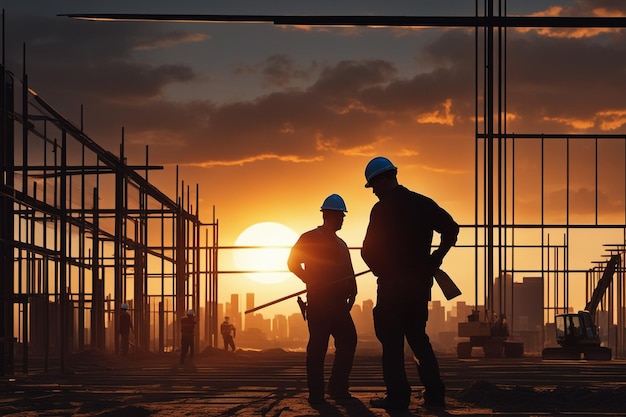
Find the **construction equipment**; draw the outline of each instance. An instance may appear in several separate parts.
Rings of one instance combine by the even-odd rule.
[[[468,337],[470,341],[462,341],[457,344],[457,355],[459,359],[471,359],[473,347],[482,347],[485,357],[490,358],[498,358],[503,356],[511,358],[515,358],[522,357],[524,353],[524,347],[523,342],[512,341],[508,340],[510,335],[507,322],[505,316],[488,315],[487,321],[479,321],[479,311],[473,311],[466,322],[458,323],[458,337]]]
[[[557,344],[561,347],[549,347],[542,350],[542,359],[566,359],[577,360],[583,358],[587,360],[611,360],[612,352],[610,348],[602,346],[597,327],[594,321],[594,316],[597,308],[612,280],[614,274],[621,262],[621,255],[613,255],[607,264],[602,276],[598,282],[590,300],[584,309],[576,313],[566,313],[556,315],[555,319]]]

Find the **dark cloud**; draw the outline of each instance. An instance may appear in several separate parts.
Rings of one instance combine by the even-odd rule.
[[[316,70],[317,64],[314,62],[307,66],[299,66],[292,57],[282,54],[275,54],[268,57],[264,62],[254,65],[242,65],[234,69],[236,74],[249,74],[262,73],[265,86],[272,87],[288,87],[295,81],[306,81],[310,79],[312,75],[312,71]]]
[[[318,80],[311,89],[313,93],[325,96],[333,96],[352,95],[365,89],[374,86],[384,84],[390,81],[397,71],[390,63],[378,60],[364,62],[343,61],[332,67],[329,67],[323,70]]]
[[[224,158],[240,159],[258,154],[299,155],[306,159],[314,157],[321,152],[346,150],[373,139],[382,122],[379,115],[373,114],[358,104],[358,95],[361,89],[381,80],[381,64],[387,72],[391,67],[380,62],[341,62],[336,67],[328,68],[309,89],[273,93],[251,102],[241,102],[218,106],[206,115],[208,126],[202,137],[215,146],[213,154],[209,148],[205,155],[211,155],[213,160]],[[202,154],[196,153],[192,157],[201,158]]]
[[[626,90],[626,57],[623,34],[619,34],[602,43],[588,39],[539,39],[533,36],[512,40],[508,49],[508,95],[509,111],[519,114],[527,129],[532,129],[546,133],[557,130],[574,131],[574,125],[565,127],[561,124],[544,123],[545,119],[589,120],[593,123],[584,130],[600,132],[604,129],[595,120],[598,113],[607,110],[626,110],[626,98],[621,92]]]
[[[161,32],[156,25],[145,24],[115,23],[96,25],[90,22],[58,18],[47,18],[26,16],[8,20],[7,27],[8,34],[7,56],[9,68],[23,68],[22,54],[18,49],[19,43],[9,41],[15,39],[22,40],[26,50],[26,67],[33,88],[49,97],[60,97],[64,101],[81,102],[87,104],[100,99],[114,103],[129,100],[148,100],[159,96],[165,86],[179,82],[190,82],[200,77],[191,67],[181,64],[154,65],[138,62],[134,56],[135,51],[169,47],[183,42],[195,42],[205,39],[205,35],[179,32]]]
[[[53,103],[85,104],[87,130],[98,141],[119,140],[120,127],[126,126],[129,146],[150,144],[154,160],[159,163],[228,164],[267,158],[277,158],[297,161],[319,159],[331,153],[364,153],[375,144],[393,139],[399,151],[434,154],[442,141],[448,143],[473,134],[475,58],[473,32],[461,30],[444,31],[416,55],[414,73],[400,72],[392,62],[379,59],[347,59],[323,65],[310,61],[304,64],[287,54],[270,54],[262,63],[240,65],[239,74],[257,73],[276,91],[253,99],[220,104],[209,101],[168,101],[162,94],[164,89],[178,83],[199,83],[205,77],[188,64],[147,64],[136,54],[178,44],[208,39],[206,35],[193,32],[165,30],[166,26],[149,24],[94,24],[90,22],[32,18],[11,22],[11,39],[24,38],[28,46],[28,64],[31,85]],[[622,33],[613,33],[594,38],[550,38],[534,32],[516,33],[510,32],[507,46],[507,110],[516,117],[510,123],[510,131],[534,133],[575,129],[576,121],[591,120],[588,129],[598,130],[602,122],[610,121],[620,129],[621,111],[626,109],[625,88],[626,57]],[[580,2],[579,7],[592,4]]]

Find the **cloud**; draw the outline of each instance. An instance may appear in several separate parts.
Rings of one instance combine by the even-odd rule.
[[[434,171],[448,159],[454,159],[459,173],[467,158],[456,153],[459,143],[471,143],[475,118],[474,85],[474,34],[464,30],[444,30],[415,52],[415,67],[411,72],[386,59],[344,59],[322,63],[268,50],[266,58],[234,67],[231,81],[247,74],[259,74],[272,92],[249,99],[228,102],[172,100],[164,92],[181,83],[200,88],[215,81],[191,62],[182,64],[163,59],[146,60],[145,54],[158,48],[175,49],[212,39],[205,32],[169,31],[156,24],[107,24],[41,19],[17,22],[29,27],[13,38],[25,37],[28,47],[28,66],[31,83],[55,108],[61,102],[61,114],[77,114],[77,103],[85,104],[85,130],[98,142],[117,144],[122,125],[126,130],[126,143],[140,154],[148,144],[153,162],[163,164],[179,163],[205,167],[242,165],[273,159],[298,163],[314,162],[332,155],[371,155],[382,150],[432,161],[422,165]],[[624,126],[626,79],[626,57],[623,34],[619,33],[602,39],[547,38],[534,33],[508,35],[507,56],[507,117],[509,131],[538,133],[561,132],[564,126],[573,131],[614,131]],[[442,144],[452,151],[440,156]]]
[[[139,51],[167,48],[186,43],[200,42],[209,38],[204,33],[162,32],[155,25],[119,23],[95,25],[91,22],[44,18],[33,16],[22,16],[9,21],[7,25],[11,30],[9,38],[22,40],[26,46],[26,68],[34,88],[46,97],[62,97],[63,101],[86,102],[100,100],[111,102],[149,100],[159,96],[165,87],[174,83],[189,82],[203,78],[188,65],[178,64],[152,65],[141,61],[135,54]],[[21,55],[17,50],[17,44],[8,42],[8,68],[22,68]]]
[[[219,160],[211,161],[206,161],[196,164],[192,163],[186,165],[191,166],[197,166],[205,168],[220,166],[242,166],[249,163],[270,160],[275,160],[283,162],[293,162],[297,163],[306,162],[317,162],[321,160],[321,158],[317,157],[309,159],[304,159],[296,155],[262,154],[264,155],[258,155],[238,160],[223,161]]]
[[[441,108],[435,110],[431,112],[427,112],[417,116],[416,121],[419,123],[430,123],[447,125],[451,126],[454,125],[454,116],[451,111],[452,107],[452,99],[447,99],[441,104]]]
[[[563,6],[551,6],[544,10],[533,13],[530,16],[574,17],[621,17],[626,16],[626,5],[618,0],[576,0],[573,5]],[[593,38],[604,34],[619,33],[623,29],[613,28],[518,28],[515,30],[522,33],[533,32],[545,37],[564,38]]]
[[[595,215],[596,211],[602,217],[606,216],[623,215],[624,211],[624,201],[619,197],[613,197],[621,194],[612,194],[607,192],[607,189],[599,188],[597,194],[593,188],[588,188],[584,187],[580,188],[570,187],[569,191],[563,188],[546,193],[545,208],[546,212],[553,216],[559,214],[564,217],[566,205],[569,197],[569,207],[570,213],[575,213],[578,215],[588,215],[590,219]],[[619,221],[624,220],[621,217]]]
[[[601,43],[586,39],[542,39],[532,35],[510,37],[507,52],[507,106],[509,111],[519,116],[509,127],[517,132],[522,130],[547,133],[562,131],[564,120],[575,129],[582,132],[597,131],[607,131],[610,127],[619,128],[618,124],[609,125],[603,122],[608,112],[619,115],[626,107],[625,96],[619,92],[626,88],[626,78],[622,76],[626,68],[626,53],[623,33]]]
[[[259,72],[263,74],[265,86],[272,87],[272,86],[283,87],[289,86],[295,80],[309,80],[311,76],[311,72],[316,69],[317,65],[314,61],[306,67],[297,65],[293,58],[287,55],[281,54],[270,55],[264,62],[253,65],[241,65],[234,70],[235,74],[253,74]]]
[[[202,42],[210,39],[210,35],[200,33],[170,32],[168,32],[156,37],[151,36],[149,39],[144,40],[138,39],[133,49],[136,50],[144,50],[167,49],[183,44],[197,42]]]

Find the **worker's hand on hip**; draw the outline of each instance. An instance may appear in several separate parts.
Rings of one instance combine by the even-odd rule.
[[[430,262],[431,266],[433,269],[433,271],[439,269],[442,263],[444,255],[438,249],[434,251],[433,251],[430,256]]]
[[[347,301],[348,311],[352,311],[351,310],[355,302],[355,296],[350,296]]]

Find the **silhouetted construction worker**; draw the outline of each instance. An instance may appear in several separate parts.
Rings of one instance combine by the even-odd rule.
[[[383,349],[383,375],[387,390],[386,397],[369,401],[373,407],[389,409],[407,409],[410,401],[411,388],[406,375],[404,357],[405,337],[419,363],[418,372],[424,387],[424,405],[438,407],[445,406],[445,386],[440,376],[439,365],[426,332],[426,328],[433,276],[450,248],[456,243],[459,227],[450,215],[429,198],[411,191],[398,184],[396,167],[386,157],[376,157],[369,162],[365,170],[366,187],[370,187],[379,200],[372,208],[368,227],[362,248],[362,258],[378,278],[377,302],[373,312],[375,331]],[[441,235],[438,248],[431,253],[431,248],[434,231]]]
[[[335,234],[342,226],[346,210],[345,202],[339,195],[333,194],[325,199],[321,207],[323,221],[322,225],[301,235],[291,250],[288,260],[288,268],[306,284],[307,290],[306,317],[308,321],[309,334],[306,363],[309,394],[308,400],[312,404],[324,404],[324,362],[330,336],[333,336],[336,350],[327,390],[331,398],[339,401],[352,399],[349,389],[349,377],[352,367],[357,341],[357,334],[350,312],[355,300],[357,289],[350,255],[347,244]]]
[[[229,322],[229,318],[227,315],[220,327],[220,331],[223,338],[224,348],[227,352],[229,345],[234,353],[235,347],[234,339],[236,336],[236,329],[234,325]]]
[[[194,315],[194,311],[190,309],[187,312],[187,316],[181,319],[181,349],[180,362],[183,366],[186,357],[189,352],[189,358],[192,359],[194,355],[194,339],[195,325],[196,323]]]
[[[130,332],[133,328],[131,318],[128,312],[129,306],[127,303],[122,303],[119,316],[119,322],[118,326],[120,338],[120,354],[127,357],[129,349],[129,336]]]

